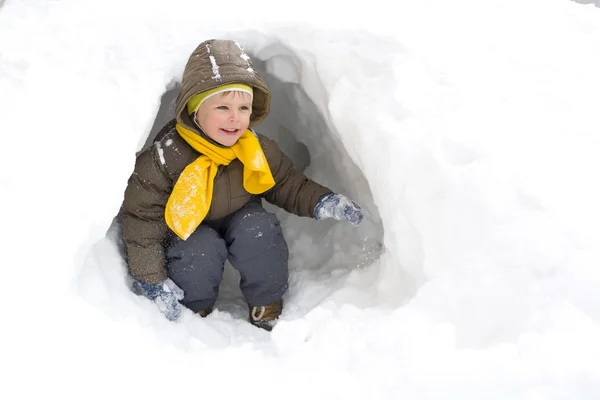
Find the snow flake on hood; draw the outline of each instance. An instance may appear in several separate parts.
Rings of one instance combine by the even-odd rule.
[[[234,41],[235,45],[239,48],[241,53],[240,56],[247,64],[250,64],[250,57],[246,54],[244,50],[241,46],[237,41]]]
[[[215,80],[220,81],[222,77],[221,76],[219,72],[219,67],[213,55],[211,55],[210,46],[209,44],[206,44],[206,48],[208,53],[209,53],[209,58],[211,62],[212,67],[213,77],[211,77]]]
[[[160,161],[162,165],[166,165],[166,162],[164,156],[164,152],[160,142],[156,142],[155,145],[156,146]]]
[[[256,72],[253,70],[250,57],[247,55],[239,43],[236,40],[235,45],[240,49],[241,55],[240,53],[240,58],[244,60],[246,62],[247,66],[246,70],[251,73],[252,73]]]

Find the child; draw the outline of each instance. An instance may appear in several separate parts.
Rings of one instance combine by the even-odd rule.
[[[168,124],[153,145],[137,157],[135,169],[128,182],[123,207],[123,235],[133,290],[153,300],[168,319],[176,320],[181,312],[180,303],[205,318],[211,311],[217,298],[225,261],[229,260],[241,275],[240,288],[249,306],[249,319],[252,324],[270,331],[282,310],[282,297],[288,287],[288,249],[278,219],[262,207],[262,198],[296,215],[318,219],[333,218],[358,225],[363,217],[361,209],[347,198],[305,177],[279,149],[275,142],[248,129],[262,122],[270,110],[270,92],[265,83],[252,68],[251,60],[237,43],[229,40],[210,40],[200,44],[189,58],[183,76],[182,88],[177,100],[175,121]]]

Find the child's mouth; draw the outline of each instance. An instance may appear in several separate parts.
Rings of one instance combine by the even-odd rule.
[[[226,129],[220,128],[220,131],[228,135],[236,135],[238,133],[239,129]]]

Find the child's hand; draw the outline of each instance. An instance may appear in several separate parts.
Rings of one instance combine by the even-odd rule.
[[[144,296],[153,301],[168,320],[173,321],[177,320],[181,313],[181,306],[178,300],[184,299],[184,291],[176,285],[171,279],[167,279],[160,284],[154,285],[137,280],[133,281],[132,289],[136,294]]]
[[[357,226],[362,222],[363,214],[360,207],[344,195],[333,193],[329,193],[324,195],[323,195],[315,207],[315,219],[320,220],[328,218],[333,218],[339,221],[344,219],[350,222],[352,225]]]

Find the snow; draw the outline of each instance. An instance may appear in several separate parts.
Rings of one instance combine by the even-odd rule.
[[[265,159],[263,154],[261,151],[257,150],[255,154],[255,155],[251,161],[251,165],[252,165],[254,169],[258,170],[262,168],[266,163],[266,159]]]
[[[217,64],[214,56],[210,55],[209,58],[211,62],[213,74],[213,79],[217,81],[221,79],[221,76],[219,72],[219,68],[218,64]],[[207,43],[206,48],[208,53],[210,54],[210,47]]]
[[[455,0],[398,1],[392,13],[387,2],[375,0],[367,7],[308,1],[288,14],[275,2],[227,2],[227,18],[207,18],[205,3],[194,1],[10,1],[0,2],[0,131],[5,139],[0,171],[3,216],[4,324],[0,339],[4,391],[19,399],[60,394],[61,398],[184,398],[196,396],[263,398],[266,393],[288,398],[593,399],[600,398],[600,209],[599,170],[600,9],[589,1],[549,0]],[[204,320],[185,310],[179,323],[166,321],[151,302],[131,294],[126,287],[117,223],[113,224],[138,152],[146,143],[165,91],[180,79],[189,54],[202,41],[213,37],[237,39],[274,92],[271,115],[256,130],[272,136],[306,174],[348,196],[365,210],[365,221],[357,229],[341,222],[303,219],[278,211],[290,249],[290,286],[282,319],[271,333],[252,327],[232,269],[227,267],[217,310]]]
[[[156,147],[159,155],[159,159],[162,165],[166,165],[166,161],[164,157],[164,151],[162,147],[161,146],[160,142],[156,142]]]
[[[240,49],[241,53],[240,54],[240,58],[242,59],[246,62],[248,67],[250,67],[250,57],[246,54],[241,45],[237,42],[235,42],[236,46]]]

